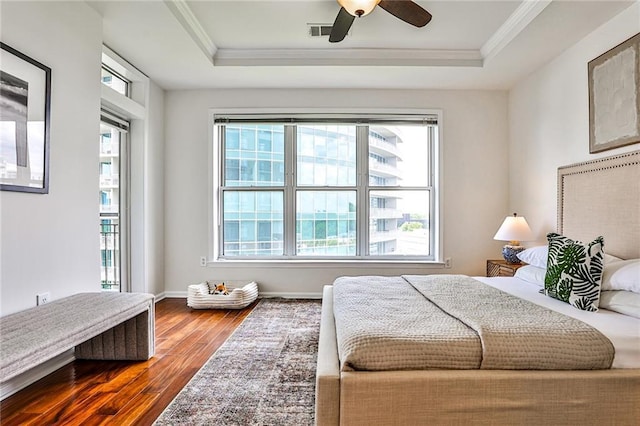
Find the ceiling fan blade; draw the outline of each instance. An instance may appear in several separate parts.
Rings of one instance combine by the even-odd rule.
[[[329,42],[339,42],[343,40],[347,34],[355,18],[356,17],[348,13],[345,9],[341,7],[333,25],[329,39]]]
[[[409,0],[381,0],[378,5],[389,13],[406,22],[417,27],[422,27],[429,23],[432,18],[431,14],[413,1]]]

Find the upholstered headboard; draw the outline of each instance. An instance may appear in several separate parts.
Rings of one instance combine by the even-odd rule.
[[[587,242],[600,235],[604,237],[606,253],[625,259],[640,258],[640,151],[627,153],[562,167],[558,168],[558,232],[571,238]]]

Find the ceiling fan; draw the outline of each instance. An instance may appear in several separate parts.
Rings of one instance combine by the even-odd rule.
[[[388,12],[401,20],[417,27],[423,27],[431,20],[432,15],[420,6],[411,0],[337,0],[341,7],[333,25],[330,35],[329,41],[333,43],[342,41],[347,34],[355,18],[364,16],[368,14],[377,6],[379,6]]]

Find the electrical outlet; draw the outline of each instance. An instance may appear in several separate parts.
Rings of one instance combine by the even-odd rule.
[[[42,305],[48,303],[50,300],[50,293],[48,292],[44,292],[46,293],[41,293],[36,295],[36,299],[37,305]]]
[[[448,258],[445,258],[444,268],[450,269],[452,266],[452,260],[449,256]]]
[[[205,256],[201,256],[203,257],[200,257],[200,266],[204,266],[203,267],[207,266],[207,258]]]

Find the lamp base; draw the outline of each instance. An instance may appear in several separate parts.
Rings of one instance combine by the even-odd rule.
[[[519,253],[525,250],[525,246],[504,245],[502,251],[503,257],[507,262],[515,264],[520,264],[521,262],[517,255]]]

